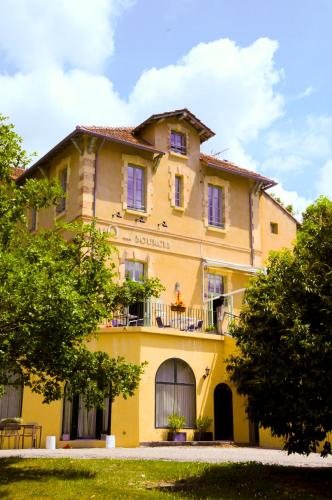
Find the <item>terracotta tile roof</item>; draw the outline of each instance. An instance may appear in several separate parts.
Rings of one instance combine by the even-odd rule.
[[[84,126],[77,126],[76,130],[96,135],[100,137],[112,140],[117,142],[124,143],[129,143],[140,147],[147,150],[156,151],[156,149],[153,145],[142,139],[133,135],[134,127],[118,127]]]
[[[215,133],[200,120],[191,112],[186,108],[176,110],[153,115],[137,126],[133,131],[134,134],[138,134],[142,129],[148,125],[153,121],[174,117],[179,117],[184,120],[188,122],[194,129],[196,129],[200,136],[200,141],[201,143],[215,135]]]
[[[24,168],[16,167],[12,169],[12,176],[11,174],[12,179],[15,179],[19,177],[25,170]]]
[[[256,172],[251,171],[238,166],[233,163],[223,159],[219,159],[213,156],[208,155],[201,153],[200,156],[201,161],[205,163],[209,166],[217,168],[227,172],[233,173],[239,175],[253,179],[263,183],[267,187],[271,187],[277,184],[274,180],[268,178]]]

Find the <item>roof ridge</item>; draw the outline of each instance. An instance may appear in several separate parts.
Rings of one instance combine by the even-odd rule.
[[[83,128],[86,129],[93,129],[112,130],[122,130],[131,131],[136,127],[130,126],[117,126],[99,125],[77,125],[76,128],[79,129]]]

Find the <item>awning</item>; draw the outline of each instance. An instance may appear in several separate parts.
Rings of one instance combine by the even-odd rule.
[[[203,259],[203,263],[205,267],[218,268],[225,268],[233,270],[240,271],[251,274],[256,274],[260,271],[265,271],[265,267],[252,267],[254,266],[240,264],[224,261],[209,259]]]

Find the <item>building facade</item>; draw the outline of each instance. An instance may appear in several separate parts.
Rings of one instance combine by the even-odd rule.
[[[261,175],[241,168],[227,161],[201,153],[201,144],[215,134],[187,109],[152,116],[135,128],[78,127],[21,176],[20,181],[30,176],[58,178],[67,196],[57,205],[28,214],[30,231],[53,226],[58,221],[82,220],[88,222],[95,218],[100,229],[108,232],[110,241],[117,249],[114,258],[121,281],[127,275],[138,281],[145,277],[159,277],[166,289],[158,301],[136,304],[121,312],[109,323],[101,326],[97,337],[91,343],[91,349],[105,351],[112,356],[122,356],[133,363],[148,362],[138,390],[131,399],[117,398],[112,405],[106,402],[105,410],[86,410],[79,395],[70,402],[65,400],[43,405],[40,397],[26,390],[15,397],[9,392],[0,403],[0,416],[13,416],[7,413],[20,412],[25,421],[37,421],[43,425],[43,435],[56,435],[60,446],[69,442],[73,446],[103,446],[103,434],[115,434],[118,446],[136,446],[143,442],[165,440],[168,415],[174,412],[185,415],[187,439],[192,439],[196,417],[208,416],[214,420],[211,426],[215,439],[230,440],[241,443],[252,443],[258,440],[257,429],[247,420],[244,398],[239,396],[227,373],[225,360],[235,350],[234,342],[228,331],[229,322],[237,319],[249,278],[263,268],[269,251],[291,246],[296,236],[296,220],[265,191],[276,183]],[[259,433],[259,443],[264,446],[277,445],[266,430]]]

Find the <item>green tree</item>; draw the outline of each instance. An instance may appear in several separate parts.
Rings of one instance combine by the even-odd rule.
[[[295,211],[293,206],[292,204],[288,204],[286,205],[279,196],[275,195],[275,193],[269,193],[271,197],[275,200],[282,206],[292,215],[294,216],[295,215]]]
[[[7,123],[6,118],[0,115],[0,385],[18,380],[18,375],[22,376],[24,384],[31,387],[34,392],[42,394],[45,402],[62,398],[64,385],[67,381],[73,393],[83,394],[88,405],[102,405],[105,397],[115,397],[121,394],[125,397],[132,395],[138,385],[144,366],[128,363],[122,358],[113,358],[104,352],[89,352],[88,343],[103,320],[111,318],[114,311],[133,302],[159,296],[163,288],[158,279],[149,279],[142,283],[134,283],[128,280],[122,285],[118,284],[111,261],[113,249],[106,240],[106,236],[98,231],[94,224],[67,224],[55,230],[44,230],[32,236],[27,229],[26,212],[32,208],[41,208],[57,202],[63,194],[57,183],[44,180],[30,179],[20,186],[12,178],[13,168],[28,165],[30,158],[22,148],[22,140],[15,132],[13,126]]]
[[[238,324],[234,326],[232,333],[240,352],[229,360],[228,370],[240,393],[247,396],[248,404],[247,410],[250,418],[264,428],[270,428],[273,435],[285,438],[285,448],[290,453],[295,452],[308,454],[316,450],[318,443],[323,443],[323,454],[331,454],[331,444],[328,434],[332,429],[332,201],[322,197],[305,211],[293,253],[287,250],[272,253],[268,261],[266,274],[261,273],[253,279],[245,295],[245,305]]]

